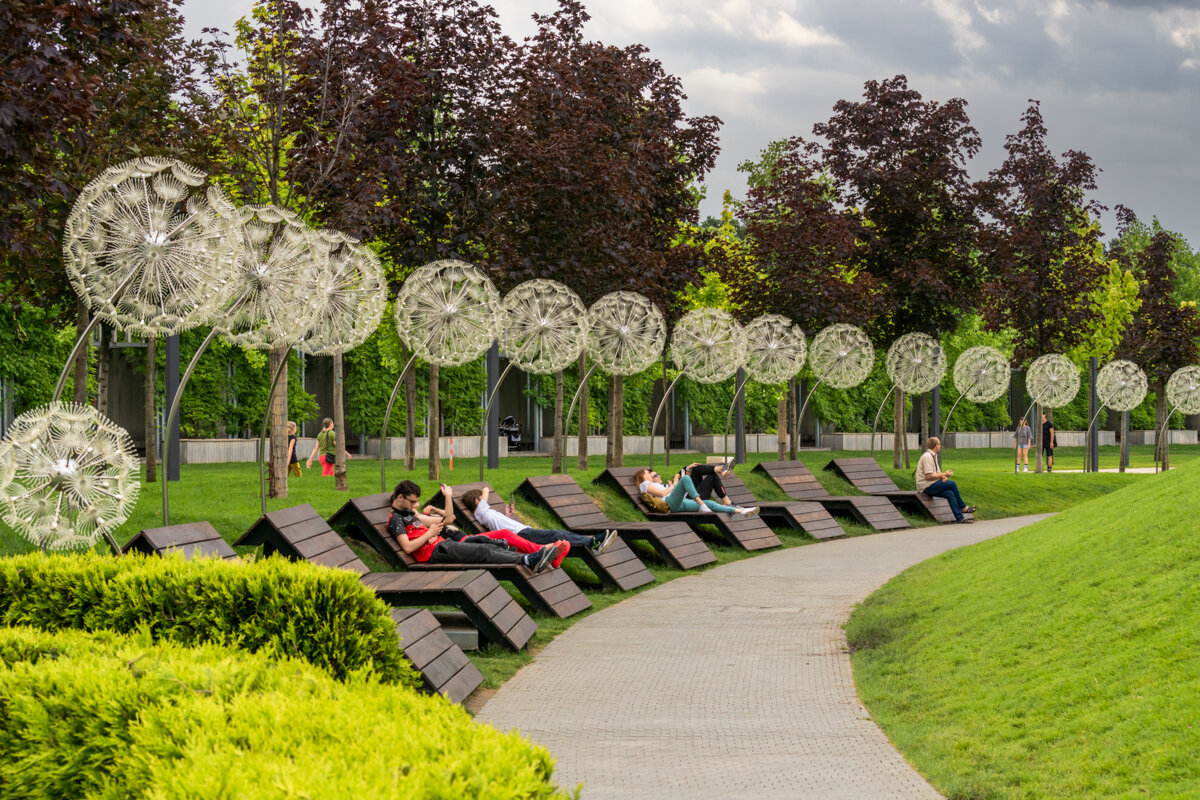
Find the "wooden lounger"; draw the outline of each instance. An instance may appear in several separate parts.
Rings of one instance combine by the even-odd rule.
[[[878,531],[902,529],[912,527],[888,498],[879,496],[832,496],[802,461],[764,461],[754,467],[754,471],[765,474],[778,484],[787,495],[795,500],[817,502],[831,513],[853,519]]]
[[[315,564],[346,569],[359,574],[363,583],[373,589],[386,604],[399,607],[453,606],[465,613],[471,622],[488,641],[517,650],[524,647],[537,629],[536,624],[491,574],[481,570],[436,573],[422,572],[372,573],[335,531],[334,532],[309,504],[271,512],[258,520],[235,544],[261,546],[265,555],[277,553],[289,558],[306,560]]]
[[[390,615],[399,635],[401,651],[421,675],[429,691],[441,694],[456,703],[461,702],[482,683],[483,677],[459,647],[452,642],[431,612],[424,608],[391,608]],[[124,546],[123,551],[162,555],[180,551],[185,558],[204,556],[232,559],[238,556],[233,549],[207,521],[143,530]]]
[[[751,551],[780,546],[781,542],[764,521],[756,517],[745,517],[710,511],[657,513],[644,504],[637,487],[633,482],[633,477],[639,468],[608,468],[595,479],[593,483],[610,485],[619,489],[650,519],[685,522],[697,530],[699,525],[714,525],[729,544]]]
[[[678,569],[685,570],[716,562],[716,556],[685,522],[645,521],[611,521],[570,475],[560,474],[527,478],[515,491],[516,495],[546,507],[556,515],[566,529],[586,533],[615,529],[624,540],[640,539],[650,544],[667,563]]]
[[[807,501],[774,502],[757,500],[737,475],[729,471],[721,479],[730,499],[737,506],[757,506],[760,510],[760,515],[769,525],[784,525],[795,530],[801,530],[817,540],[832,539],[844,536],[845,532],[840,525],[820,503]]]
[[[628,545],[618,538],[612,544],[605,554],[598,556],[588,547],[573,546],[567,556],[581,559],[606,587],[618,590],[630,590],[654,582],[655,578]],[[462,530],[483,533],[487,531],[466,507],[462,499],[471,489],[487,490],[491,498],[500,498],[500,494],[484,482],[455,486],[453,498],[456,522]],[[444,503],[439,490],[429,502],[435,506],[442,507]]]
[[[411,555],[404,553],[397,540],[386,532],[390,494],[386,492],[353,499],[332,515],[329,524],[350,528],[360,533],[389,564],[396,568],[411,571],[451,571],[483,569],[493,574],[497,579],[510,581],[535,609],[564,619],[591,607],[591,602],[567,573],[560,569],[551,569],[537,574],[527,567],[510,564],[435,564],[418,562]]]
[[[900,490],[893,480],[872,457],[833,459],[824,468],[836,473],[851,483],[856,488],[869,494],[888,498],[893,503],[914,513],[923,514],[941,523],[954,523],[955,519],[949,504],[945,499],[910,490]],[[972,518],[971,514],[966,514],[966,518]]]

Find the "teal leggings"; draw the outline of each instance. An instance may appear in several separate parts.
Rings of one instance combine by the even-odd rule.
[[[672,512],[686,511],[691,513],[700,509],[698,494],[690,476],[684,475],[675,485],[670,492],[664,499]],[[730,506],[725,506],[712,499],[702,501],[710,510],[733,514],[736,508]]]

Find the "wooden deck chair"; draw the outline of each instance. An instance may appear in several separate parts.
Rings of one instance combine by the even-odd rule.
[[[853,519],[878,531],[883,531],[910,528],[910,524],[897,510],[894,504],[886,497],[850,495],[834,496],[829,493],[802,461],[764,461],[755,466],[753,471],[767,475],[790,497],[796,500],[820,503],[830,513]]]
[[[781,525],[808,533],[813,539],[822,540],[843,537],[845,533],[841,526],[820,503],[807,501],[790,501],[786,502],[758,501],[737,475],[729,471],[721,479],[731,501],[738,506],[757,506],[760,510],[760,516],[770,525]]]
[[[609,519],[570,475],[559,474],[527,478],[515,491],[516,495],[544,506],[556,515],[566,529],[583,533],[616,529],[623,540],[641,540],[649,543],[666,562],[676,569],[686,570],[716,562],[716,556],[685,522],[647,521],[616,521]]]
[[[912,512],[925,515],[941,523],[954,523],[955,519],[948,502],[944,498],[930,496],[913,490],[901,490],[873,457],[832,459],[824,468],[834,472],[848,481],[859,490],[875,496],[885,497],[896,505]],[[974,518],[969,513],[966,518]]]
[[[633,476],[640,468],[608,468],[595,479],[594,483],[613,486],[625,494],[638,509],[650,519],[685,522],[699,532],[698,525],[714,525],[730,545],[753,551],[780,546],[781,541],[762,519],[755,517],[745,517],[716,512],[706,509],[702,511],[658,513],[647,507],[641,499],[639,489],[633,482]]]
[[[378,493],[350,501],[330,517],[330,524],[350,528],[361,533],[369,544],[393,567],[408,571],[459,571],[467,569],[488,571],[498,579],[511,582],[537,611],[563,618],[568,617],[591,607],[591,602],[567,573],[560,569],[551,569],[538,574],[527,567],[510,564],[435,564],[420,562],[402,550],[398,541],[387,533],[390,493]],[[369,526],[364,523],[373,519]]]
[[[460,648],[448,636],[431,612],[424,608],[392,608],[389,612],[400,638],[400,650],[419,673],[429,691],[440,694],[459,704],[482,683],[483,677]],[[162,555],[179,552],[189,559],[198,556],[213,556],[225,559],[237,558],[237,553],[207,521],[142,530],[123,548],[123,552],[137,552]]]
[[[463,612],[484,638],[493,643],[516,650],[523,648],[537,629],[536,624],[491,574],[481,570],[450,571],[441,573],[417,572],[372,573],[336,532],[332,530],[309,504],[271,512],[258,520],[235,544],[262,547],[265,555],[277,553],[285,557],[352,571],[386,603],[398,607],[454,606]]]
[[[634,552],[625,542],[618,538],[610,546],[607,552],[598,556],[588,547],[573,545],[567,556],[582,560],[605,587],[622,591],[637,588],[654,582],[654,577]],[[484,482],[455,486],[453,498],[456,522],[462,530],[485,534],[486,530],[466,507],[462,499],[471,489],[487,490],[492,499],[503,497],[488,484]],[[439,490],[429,502],[439,508],[445,504]]]

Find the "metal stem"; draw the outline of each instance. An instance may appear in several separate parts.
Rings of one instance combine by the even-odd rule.
[[[199,360],[218,333],[218,329],[213,328],[198,348],[189,363],[181,379],[170,406],[164,429],[166,433],[162,455],[162,477],[163,523],[164,527],[170,525],[169,512],[169,492],[168,465],[170,449],[169,444],[170,434],[180,411],[181,399],[185,388]]]
[[[271,406],[278,383],[287,365],[290,354],[290,347],[284,351],[280,364],[274,372],[267,397],[266,410],[257,447],[257,462],[260,475],[260,497],[261,513],[265,516],[267,508],[266,473],[264,466],[265,440],[267,435],[271,417]]]
[[[653,468],[654,445],[655,433],[660,415],[677,382],[684,377],[682,371],[671,383],[664,392],[662,399],[655,413],[650,431],[650,446],[649,463],[651,468]]]
[[[75,343],[58,378],[52,398],[53,403],[59,401],[63,391],[67,377],[71,370],[80,350],[86,346],[91,333],[99,323],[101,319],[96,315],[92,315],[91,319],[85,329]],[[114,292],[107,301],[109,305],[113,304],[120,298],[133,282],[136,276],[136,272],[129,275],[126,279]]]
[[[886,395],[878,409],[873,422],[871,437],[871,454],[873,458],[875,447],[875,437],[879,420],[881,416],[883,407],[887,404],[888,399],[890,398],[898,385],[893,384]]]
[[[723,448],[725,460],[728,461],[729,456],[728,449],[728,435],[735,407],[738,401],[739,396],[743,394],[745,387],[749,379],[747,376],[740,385],[736,387],[732,402],[727,415],[727,421],[724,435]]]
[[[1089,472],[1090,461],[1087,445],[1088,437],[1092,427],[1098,418],[1098,416],[1105,408],[1108,401],[1112,399],[1116,392],[1114,391],[1100,403],[1096,412],[1085,430],[1084,444],[1085,442],[1085,461],[1083,473]]]
[[[1156,433],[1156,438],[1154,447],[1155,453],[1155,470],[1157,475],[1159,468],[1160,460],[1158,456],[1159,446],[1158,446],[1162,436],[1168,431],[1170,418],[1178,408],[1177,407],[1170,408],[1163,425]],[[1164,465],[1164,470],[1166,469]]]
[[[484,411],[480,434],[480,452],[479,475],[481,483],[484,478],[484,452],[486,444],[487,430],[487,419],[498,392],[505,378],[514,366],[516,362],[510,361],[498,379],[489,397],[486,405]]]
[[[103,536],[115,556],[119,556],[123,555],[120,547],[111,533],[106,530],[103,534]]]
[[[821,378],[817,383],[809,392],[801,407],[800,411],[796,419],[796,437],[798,441],[802,439],[800,432],[804,413],[816,391],[823,383],[825,379]]]
[[[404,382],[409,370],[413,367],[417,357],[415,353],[405,365],[391,393],[384,415],[380,441],[381,491],[387,491],[386,482],[386,454],[387,432],[393,408],[401,387]]]
[[[597,367],[594,363],[587,371],[576,390],[573,397],[565,419],[565,423],[568,427],[578,400],[588,383],[590,377]],[[564,474],[570,470],[564,457],[563,468]],[[581,422],[581,428],[585,424]]]

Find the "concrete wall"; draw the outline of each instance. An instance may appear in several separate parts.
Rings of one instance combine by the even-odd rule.
[[[1194,445],[1198,443],[1197,430],[1169,430],[1168,444]],[[1156,443],[1156,432],[1152,430],[1130,430],[1130,443],[1136,445],[1152,445]]]
[[[443,459],[449,458],[452,444],[454,456],[460,458],[476,458],[479,454],[480,439],[478,435],[461,437],[455,436],[452,443],[450,437],[444,436],[439,439],[439,449]],[[388,438],[387,458],[392,460],[405,458],[406,443],[404,436]],[[427,437],[415,437],[415,458],[424,459],[429,457],[429,442]],[[379,453],[379,437],[367,438],[367,454],[377,458]],[[506,444],[502,442],[499,451],[500,458],[508,456]]]
[[[845,433],[831,433],[823,434],[821,438],[821,446],[835,450],[870,450],[872,443],[870,433],[847,432]],[[875,435],[874,450],[890,451],[893,447],[895,433],[890,432],[876,432]],[[922,446],[919,434],[909,432],[906,436],[908,450],[917,450]]]

